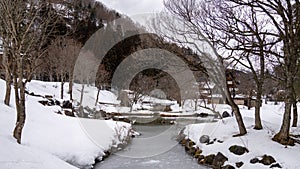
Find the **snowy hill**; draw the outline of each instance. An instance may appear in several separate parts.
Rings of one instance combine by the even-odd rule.
[[[14,102],[14,94],[12,91],[11,106],[7,106],[3,104],[4,93],[0,92],[0,143],[2,146],[0,153],[0,169],[15,169],[20,168],[24,169],[31,168],[43,168],[47,169],[62,168],[76,168],[68,164],[69,163],[78,167],[91,167],[94,163],[96,158],[100,159],[105,154],[104,152],[112,147],[122,143],[129,134],[132,125],[126,123],[110,121],[83,119],[65,116],[54,113],[55,110],[60,110],[60,106],[44,106],[37,102],[43,98],[27,95],[26,106],[26,120],[23,132],[22,145],[18,145],[12,136],[12,132],[14,128],[16,113]],[[31,92],[42,95],[53,95],[58,96],[59,88],[56,87],[58,83],[51,83],[32,81],[26,88]],[[97,91],[90,87],[86,89],[91,93],[85,101],[85,104],[94,104],[94,95]],[[114,101],[115,95],[104,90],[102,98]],[[5,82],[0,79],[0,88],[5,90]],[[81,93],[75,88],[74,96]],[[65,93],[66,98],[69,96]]]

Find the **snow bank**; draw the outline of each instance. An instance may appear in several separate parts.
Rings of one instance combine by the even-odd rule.
[[[37,102],[42,98],[30,96],[26,96],[26,122],[23,130],[22,145],[18,145],[11,135],[15,124],[16,114],[14,103],[14,98],[12,98],[11,107],[5,106],[3,102],[4,95],[1,91],[0,96],[0,109],[2,110],[0,114],[0,143],[2,146],[2,151],[0,151],[0,167],[5,166],[3,169],[10,168],[73,168],[74,167],[62,161],[66,161],[78,167],[89,167],[93,165],[95,158],[104,156],[104,151],[123,142],[128,135],[131,125],[126,123],[120,122],[97,120],[74,118],[57,114],[53,112],[61,109],[57,106],[45,107]],[[54,83],[49,83],[34,81],[28,85],[28,91],[43,95],[53,95],[58,96],[59,90]],[[0,88],[5,90],[5,82],[0,79]],[[91,88],[87,88],[91,96],[97,92]],[[103,94],[110,95],[109,93],[105,92]],[[111,96],[110,101],[113,100]],[[17,167],[19,166],[26,166],[24,167]]]
[[[236,162],[242,161],[245,163],[242,168],[269,168],[269,166],[265,166],[259,163],[255,164],[250,164],[250,159],[267,154],[273,156],[282,167],[291,169],[295,168],[299,168],[300,163],[299,158],[300,146],[298,143],[293,147],[287,147],[270,140],[278,131],[281,123],[283,108],[283,104],[277,105],[263,105],[261,115],[264,130],[254,130],[254,107],[250,111],[246,107],[240,106],[243,116],[244,122],[248,132],[245,136],[239,137],[232,137],[233,135],[238,133],[238,127],[234,117],[221,120],[216,123],[206,124],[193,124],[186,126],[184,133],[192,140],[203,150],[203,154],[206,155],[214,153],[221,152],[230,159],[225,164],[230,164],[234,166]],[[233,145],[240,145],[248,148],[250,152],[240,156],[235,155],[228,150],[228,148]],[[210,145],[202,144],[199,142],[199,138],[203,135],[209,135],[211,139],[218,138],[216,139],[224,141],[223,143],[216,142]],[[292,132],[296,134],[300,134],[300,127],[292,128]]]

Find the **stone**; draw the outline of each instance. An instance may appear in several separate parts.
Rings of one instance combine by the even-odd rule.
[[[202,152],[202,150],[201,149],[197,147],[194,157],[195,158],[199,158]]]
[[[204,160],[205,156],[203,155],[199,155],[198,160],[199,165],[200,164],[204,164]]]
[[[72,104],[68,99],[67,101],[63,101],[62,108],[65,108],[72,109]]]
[[[235,145],[234,145],[230,147],[229,150],[231,152],[237,155],[242,155],[247,152],[248,152],[250,151],[246,148],[241,146]]]
[[[249,163],[254,164],[259,162],[259,159],[258,158],[254,158],[249,161],[251,162]]]
[[[282,168],[282,166],[278,163],[274,164],[273,164],[269,167],[272,168]]]
[[[219,168],[224,165],[225,161],[229,161],[227,160],[229,159],[220,152],[219,151],[215,157],[214,157],[212,165],[218,168]]]
[[[268,155],[264,155],[260,161],[259,162],[265,165],[270,165],[276,162],[276,161],[272,156]]]
[[[234,169],[236,168],[230,165],[225,165],[227,166],[222,167],[222,169]]]
[[[215,157],[215,154],[211,154],[209,155],[204,157],[204,164],[212,165]]]
[[[66,110],[64,110],[64,113],[66,116],[75,117],[75,114],[73,112]]]
[[[237,162],[236,165],[237,168],[239,168],[243,166],[244,164],[242,161],[241,162]]]
[[[225,110],[222,114],[222,118],[225,118],[230,117],[230,114],[226,111]]]
[[[210,139],[208,135],[202,135],[199,140],[201,144],[202,143],[209,143],[209,142]]]

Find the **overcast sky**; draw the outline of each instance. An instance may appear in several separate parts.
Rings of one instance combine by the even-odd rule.
[[[96,0],[103,3],[108,7],[114,9],[119,12],[123,14],[125,14],[129,16],[136,14],[146,13],[153,12],[158,12],[162,10],[163,8],[163,0]]]

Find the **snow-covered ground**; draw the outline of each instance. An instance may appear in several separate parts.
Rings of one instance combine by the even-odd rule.
[[[270,102],[269,104],[264,104],[261,109],[261,116],[264,129],[262,130],[254,130],[254,108],[248,111],[247,107],[241,106],[240,109],[248,132],[245,136],[239,137],[232,137],[233,135],[238,133],[238,129],[235,117],[226,118],[215,123],[201,124],[192,124],[187,126],[184,133],[199,146],[203,151],[204,155],[214,154],[221,152],[228,157],[228,161],[224,164],[230,164],[234,167],[236,162],[244,161],[244,165],[240,168],[268,168],[271,166],[265,166],[259,163],[254,164],[250,164],[250,159],[263,156],[265,154],[273,156],[278,163],[284,168],[291,169],[299,168],[300,164],[299,157],[300,147],[299,143],[292,147],[279,144],[271,140],[274,135],[278,132],[282,121],[282,115],[284,107],[283,103],[276,105]],[[232,153],[227,149],[233,145],[239,145],[248,148],[249,153],[239,156]],[[199,142],[199,138],[203,135],[209,135],[211,139],[218,138],[216,139],[224,141],[223,143],[216,142],[210,145],[202,144]],[[295,134],[300,134],[300,127],[290,129]],[[298,121],[298,126],[300,125],[299,122],[300,118]],[[223,108],[227,107],[225,104]]]
[[[26,95],[26,122],[23,130],[22,141],[21,145],[17,144],[12,135],[16,118],[16,114],[14,102],[14,93],[12,91],[11,106],[7,106],[3,104],[4,93],[5,89],[5,82],[0,79],[0,111],[0,143],[1,147],[0,156],[0,169],[26,169],[33,168],[54,169],[61,168],[66,169],[77,168],[67,163],[82,167],[87,167],[93,165],[96,158],[101,158],[106,150],[123,142],[128,133],[131,128],[130,124],[120,122],[97,120],[75,118],[61,115],[54,113],[62,108],[56,106],[44,106],[37,102],[43,98]],[[57,98],[60,97],[59,83],[52,83],[33,81],[26,88],[31,92],[41,95],[52,95]],[[97,92],[93,87],[86,87],[85,93],[87,94],[84,101],[84,105],[94,105]],[[101,91],[102,101],[112,102],[116,102],[116,96],[107,91]],[[74,98],[80,96],[81,85],[75,85],[74,92]],[[66,84],[65,97],[68,100],[67,88]]]

